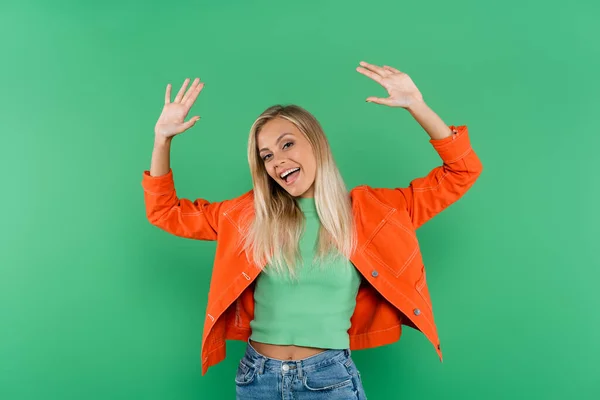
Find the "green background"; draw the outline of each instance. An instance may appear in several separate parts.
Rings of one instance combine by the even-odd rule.
[[[166,83],[178,89],[185,78],[199,76],[207,85],[189,114],[203,117],[196,126],[173,141],[172,164],[179,196],[216,201],[236,196],[251,188],[245,148],[251,123],[268,105],[294,102],[314,113],[324,127],[347,185],[402,186],[441,163],[424,132],[406,111],[364,102],[366,97],[386,94],[380,86],[354,70],[360,60],[391,65],[411,75],[430,106],[450,125],[468,124],[473,146],[482,160],[485,172],[463,198],[418,230],[444,355],[442,364],[423,335],[406,327],[401,340],[389,346],[353,352],[369,399],[600,399],[599,291],[600,259],[594,247],[600,237],[597,169],[600,50],[597,2],[486,1],[282,1],[74,2],[3,2],[0,8],[1,151],[0,338],[0,399],[234,399],[234,371],[245,347],[243,342],[228,342],[228,358],[201,376],[199,351],[215,244],[173,237],[150,225],[145,218],[141,177],[150,164],[154,125],[162,108]]]

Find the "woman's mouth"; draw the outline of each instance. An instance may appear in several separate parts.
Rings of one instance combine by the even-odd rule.
[[[280,177],[284,180],[287,185],[290,185],[294,183],[298,178],[300,172],[300,168],[293,168],[283,173]]]

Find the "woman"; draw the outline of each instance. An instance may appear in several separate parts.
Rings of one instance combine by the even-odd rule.
[[[457,200],[472,186],[482,171],[481,162],[471,147],[466,127],[447,126],[425,103],[421,94],[409,76],[394,68],[361,62],[357,71],[382,85],[388,92],[389,98],[368,97],[366,101],[408,110],[429,136],[443,163],[424,176],[411,181],[409,186],[394,189],[360,186],[348,192],[335,164],[328,142],[320,125],[309,112],[298,106],[273,106],[263,112],[251,127],[248,145],[248,157],[254,189],[234,199],[211,203],[203,199],[189,200],[176,196],[169,156],[172,138],[193,126],[199,117],[184,120],[204,85],[196,78],[187,92],[188,78],[171,103],[171,86],[167,85],[164,109],[155,127],[155,142],[150,171],[144,171],[142,182],[148,220],[173,235],[200,240],[217,240],[217,247],[210,287],[202,346],[202,373],[225,358],[225,339],[247,341],[246,353],[240,361],[235,379],[237,398],[366,399],[359,373],[351,357],[351,350],[385,345],[399,340],[403,324],[422,332],[434,346],[441,360],[441,351],[426,282],[425,271],[415,232],[418,227]]]

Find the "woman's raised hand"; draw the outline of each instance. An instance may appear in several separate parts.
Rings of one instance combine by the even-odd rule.
[[[382,98],[371,96],[366,99],[366,101],[394,107],[398,107],[407,108],[416,102],[423,102],[423,97],[411,78],[407,74],[396,69],[390,66],[379,66],[367,63],[363,61],[356,69],[358,72],[374,80],[387,90],[389,98]]]
[[[165,103],[161,114],[155,126],[155,135],[161,139],[168,139],[183,132],[193,126],[201,117],[195,116],[184,122],[185,119],[196,99],[204,87],[204,83],[200,83],[200,79],[196,78],[193,82],[191,87],[185,91],[190,79],[187,77],[172,103],[171,100],[171,83],[167,85],[165,96]]]

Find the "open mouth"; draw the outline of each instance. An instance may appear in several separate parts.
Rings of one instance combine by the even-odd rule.
[[[298,177],[300,170],[300,168],[294,168],[286,171],[280,175],[281,179],[282,179],[288,184],[290,184],[294,182]]]

